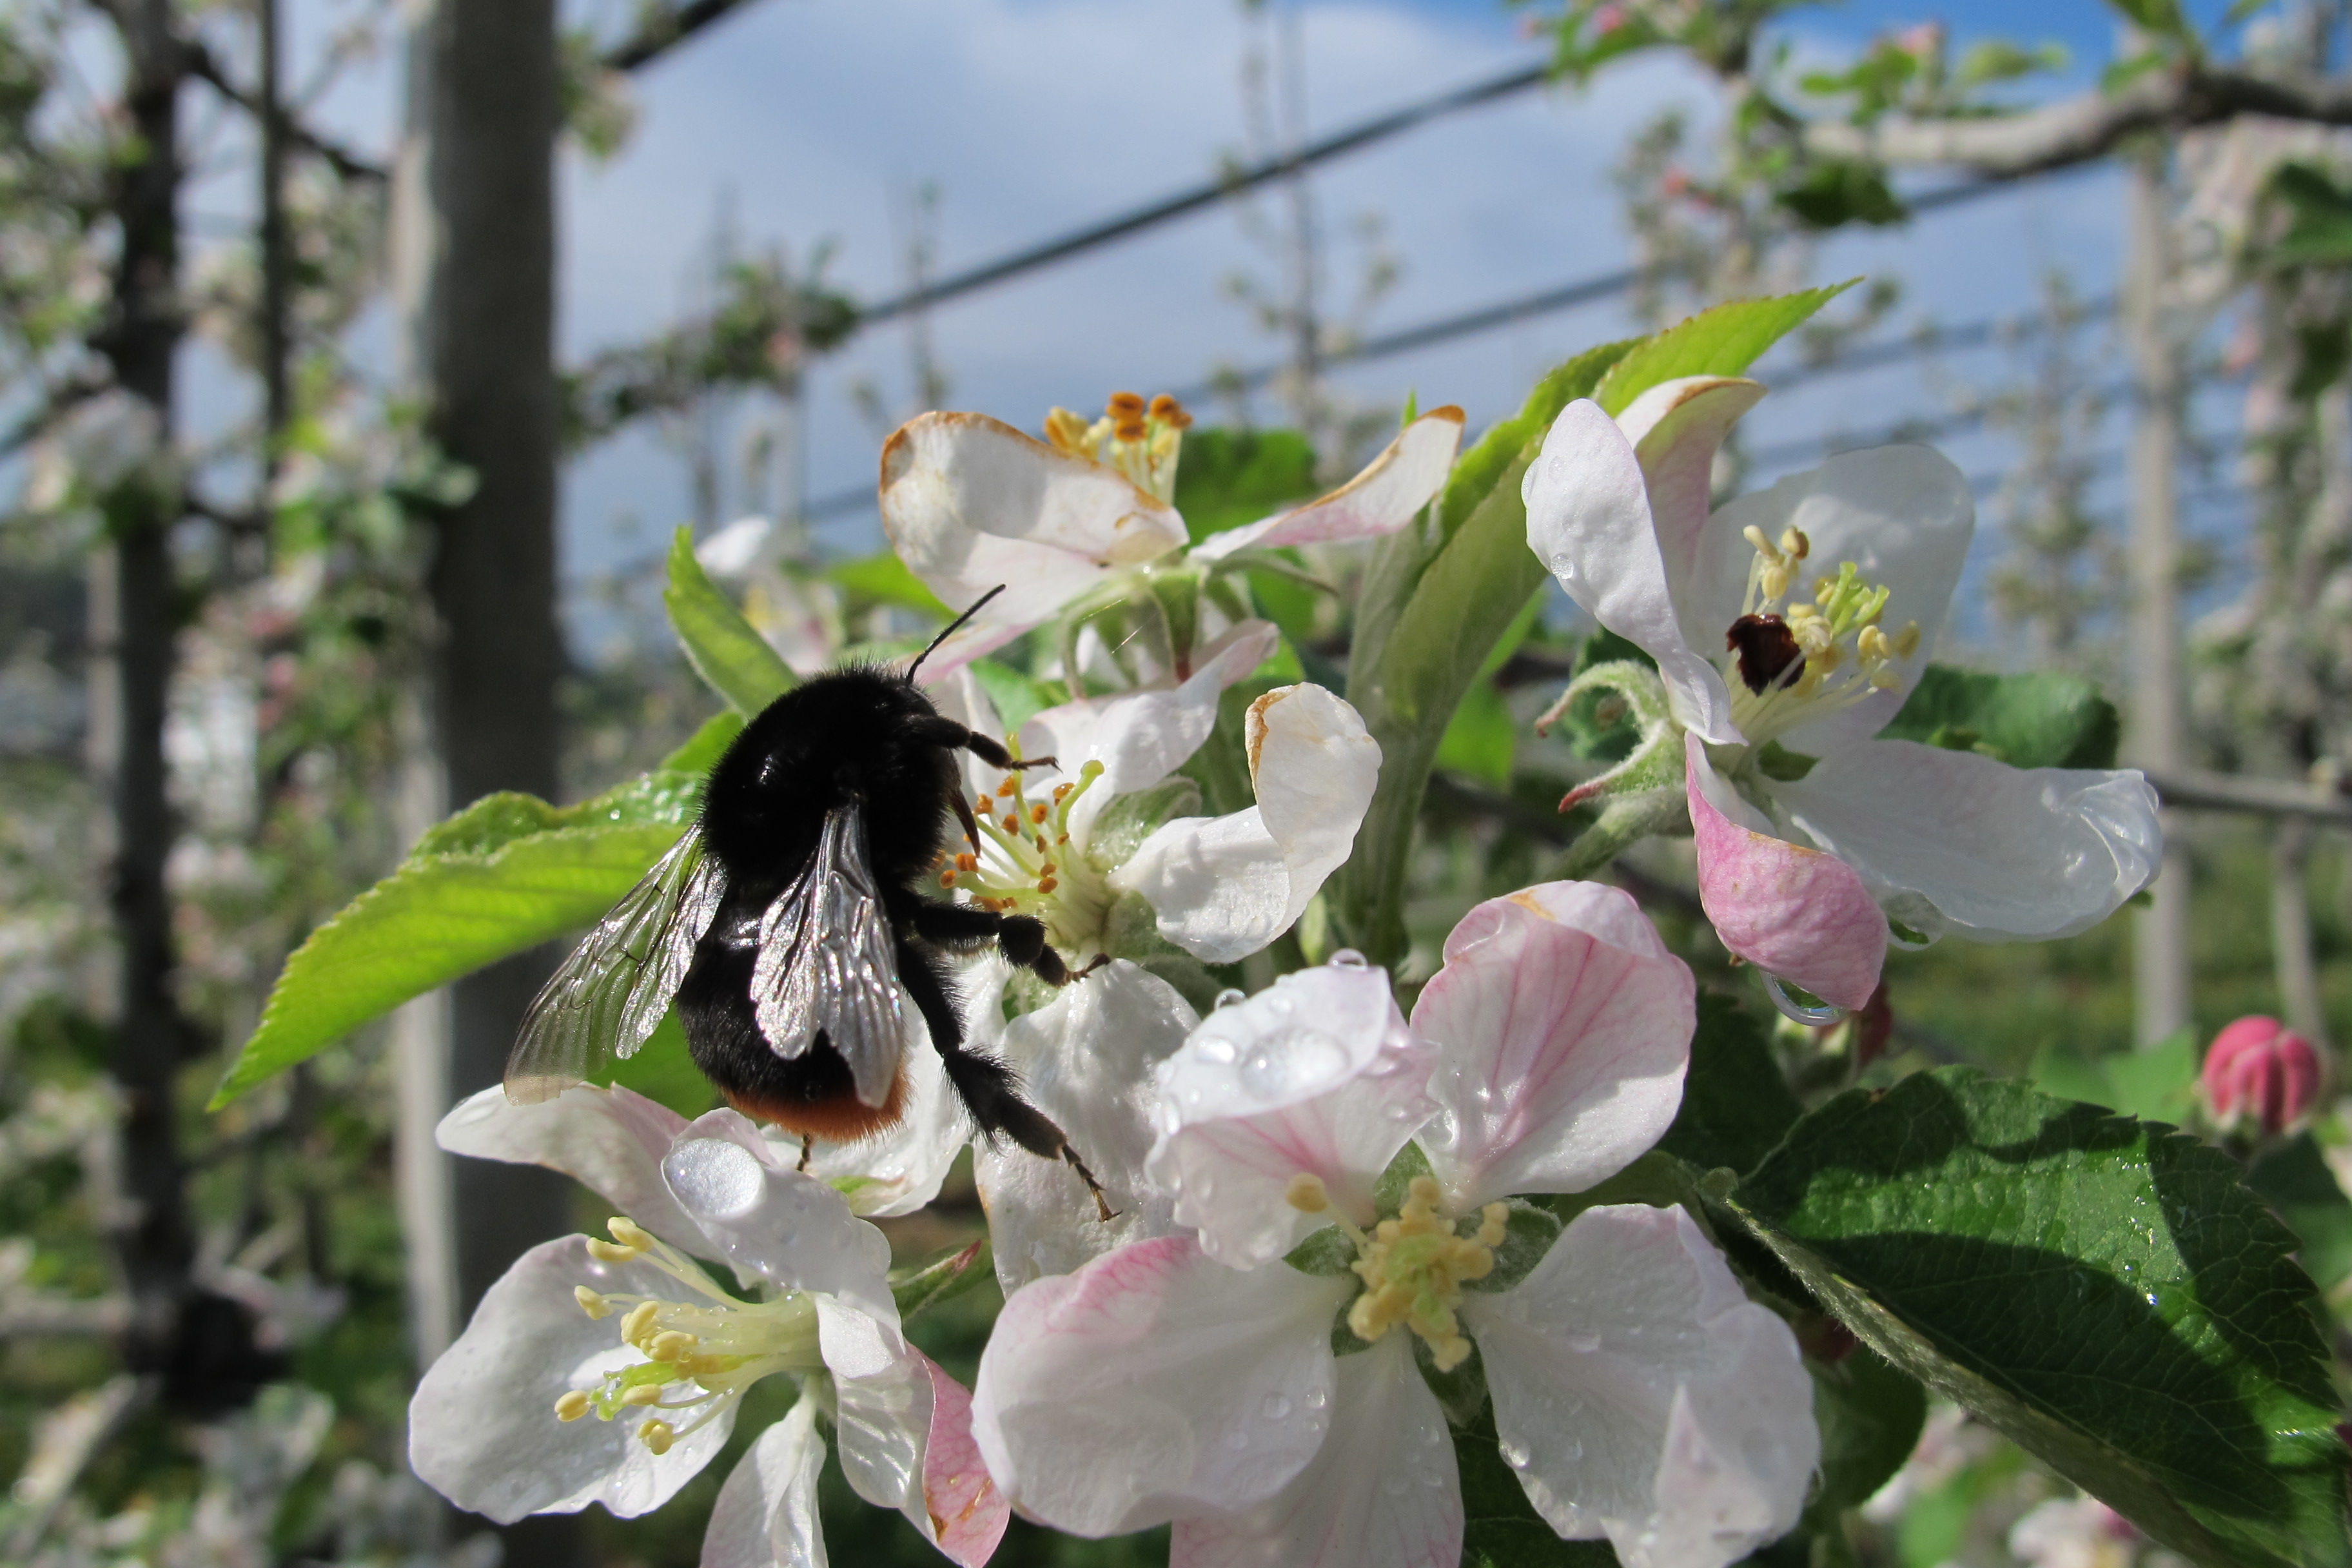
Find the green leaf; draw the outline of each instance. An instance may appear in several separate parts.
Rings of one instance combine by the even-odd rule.
[[[959,613],[943,603],[910,571],[895,552],[886,550],[874,555],[830,565],[823,574],[825,580],[843,589],[851,597],[853,610],[884,605],[912,609],[948,619]]]
[[[2352,1204],[2311,1135],[2306,1131],[2267,1151],[2249,1169],[2247,1181],[2299,1238],[2299,1260],[2321,1287],[2332,1290],[2352,1276]]]
[[[1837,1510],[1859,1507],[1893,1478],[1915,1449],[1926,1418],[1927,1400],[1923,1385],[1864,1346],[1830,1365],[1807,1363],[1815,1384],[1815,1416],[1822,1436],[1821,1489],[1813,1506]]]
[[[616,902],[676,841],[688,817],[674,822],[569,827],[518,837],[485,853],[438,854],[411,860],[311,932],[286,963],[261,1017],[210,1102],[215,1109],[403,1003],[520,952],[593,923]]]
[[[1771,1054],[1765,1025],[1727,995],[1702,992],[1682,1106],[1658,1147],[1705,1171],[1726,1166],[1742,1172],[1754,1169],[1775,1148],[1803,1110]]]
[[[627,1058],[611,1058],[602,1081],[626,1088],[692,1120],[719,1104],[718,1091],[692,1060],[681,1025],[674,1009],[665,1014],[656,1029]]]
[[[743,727],[743,717],[730,709],[707,721],[688,741],[661,763],[660,770],[707,775]]]
[[[1197,543],[1213,534],[1254,522],[1318,493],[1315,453],[1304,436],[1293,430],[1257,430],[1196,427],[1184,433],[1171,503],[1184,518],[1192,542]]]
[[[2195,1105],[2200,1055],[2193,1032],[2184,1029],[2148,1047],[2087,1059],[2062,1047],[2048,1047],[2039,1054],[2029,1075],[2045,1092],[2097,1105],[2146,1121],[2183,1122]]]
[[[1966,1405],[2171,1549],[2209,1565],[2333,1564],[2344,1562],[2344,1444],[2309,1279],[2289,1257],[2294,1243],[2224,1154],[2161,1125],[2138,1123],[1960,1068],[1915,1075],[1885,1091],[1848,1091],[1802,1119],[1758,1172],[1713,1211],[1745,1226],[1872,1348],[1937,1391]]]
[[[1453,1434],[1465,1515],[1464,1568],[1613,1568],[1618,1561],[1608,1541],[1563,1541],[1530,1505],[1518,1477],[1501,1458],[1490,1405],[1474,1424]]]
[[[2306,163],[2284,163],[2272,177],[2269,192],[2288,205],[2292,215],[2286,232],[2264,251],[2263,258],[2271,265],[2283,268],[2301,265],[2338,266],[2352,258],[2352,194],[2336,184],[2326,171]]]
[[[2186,42],[2193,37],[2178,0],[2108,0],[2113,8],[2132,23],[2151,34]]]
[[[1906,221],[1911,215],[1885,181],[1885,170],[1874,164],[1856,160],[1824,158],[1809,163],[1800,182],[1776,193],[1775,200],[1813,229],[1829,230],[1854,222],[1880,227]]]
[[[1692,375],[1737,375],[1746,371],[1761,353],[1859,279],[1782,296],[1727,302],[1700,312],[1637,344],[1617,361],[1592,395],[1612,416],[1622,412],[1642,392],[1667,381]]]
[[[692,531],[684,526],[677,529],[668,559],[668,577],[663,598],[672,626],[692,666],[708,685],[746,719],[754,716],[798,682],[790,668],[710,580],[695,557]]]
[[[1975,750],[2017,767],[2113,768],[2120,731],[2117,710],[2102,697],[2094,682],[2053,670],[2001,676],[1931,663],[1899,711],[1881,733],[1881,738],[1911,740],[1961,750]]]
[[[1015,732],[1034,715],[1065,700],[1058,683],[1041,681],[1000,661],[986,658],[971,660],[967,666],[986,693],[1004,731]]]
[[[993,1276],[989,1239],[982,1237],[919,1268],[892,1271],[890,1285],[902,1321],[907,1321],[961,1295]]]

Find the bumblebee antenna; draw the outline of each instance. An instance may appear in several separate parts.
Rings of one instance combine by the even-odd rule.
[[[990,602],[1006,590],[1007,584],[1001,584],[987,592],[939,634],[915,658],[906,671],[905,679],[911,684],[920,665],[950,637],[967,624]]]

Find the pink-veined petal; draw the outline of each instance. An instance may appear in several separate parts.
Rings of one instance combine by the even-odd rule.
[[[1612,1174],[1651,1147],[1671,1124],[1678,1108],[1695,1022],[1695,986],[1686,965],[1666,952],[1654,927],[1623,890],[1591,883],[1554,881],[1479,905],[1448,936],[1442,970],[1425,986],[1413,1012],[1412,1029],[1441,1047],[1430,1090],[1440,1114],[1423,1147],[1457,1210],[1521,1192],[1580,1192]]]
[[[1010,1505],[990,1475],[971,1434],[971,1394],[933,1362],[918,1351],[914,1354],[930,1379],[932,1393],[931,1418],[923,1457],[922,1503],[924,1517],[914,1521],[943,1553],[964,1568],[977,1568],[992,1556],[1010,1521]]]
[[[1809,602],[1816,582],[1852,560],[1862,579],[1890,589],[1882,624],[1890,635],[1916,621],[1921,633],[1915,652],[1889,664],[1898,682],[1843,710],[1796,727],[1777,738],[1790,750],[1818,757],[1873,736],[1895,716],[1935,650],[1974,531],[1974,498],[1965,477],[1947,458],[1926,447],[1906,444],[1852,452],[1726,503],[1708,521],[1690,579],[1678,599],[1686,635],[1695,645],[1720,654],[1725,634],[1744,607],[1747,578],[1756,552],[1742,532],[1752,525],[1775,542],[1790,525],[1805,532],[1811,548],[1791,597]]]
[[[819,1514],[817,1489],[825,1453],[824,1439],[815,1429],[818,1402],[804,1395],[781,1419],[763,1431],[730,1476],[713,1507],[701,1549],[700,1568],[827,1568],[827,1557]]]
[[[828,1184],[792,1169],[782,1153],[738,1112],[723,1110],[708,1113],[682,1131],[663,1163],[664,1179],[682,1208],[719,1247],[724,1260],[783,1289],[829,1294],[895,1328],[898,1310],[887,1283],[889,1243],[872,1225],[853,1215],[844,1196]]]
[[[1828,852],[1790,843],[1748,823],[1761,821],[1713,771],[1697,735],[1686,736],[1686,794],[1694,831],[1702,906],[1728,951],[1840,1007],[1857,1010],[1865,1005],[1877,984],[1889,937],[1886,921],[1869,889],[1853,868]]]
[[[1992,758],[1904,741],[1867,741],[1827,757],[1803,779],[1771,785],[1774,801],[1796,825],[1851,866],[1895,917],[1932,936],[1946,931],[1981,940],[2063,938],[2102,921],[2156,875],[2163,849],[2155,793],[2137,772],[2014,768]]]
[[[565,1089],[551,1100],[530,1105],[510,1103],[498,1085],[479,1091],[456,1105],[436,1128],[436,1142],[446,1152],[478,1158],[540,1164],[572,1177],[598,1193],[614,1209],[674,1245],[702,1257],[716,1258],[712,1245],[670,1195],[661,1178],[660,1162],[687,1119],[628,1089],[579,1085]]]
[[[1247,548],[1274,548],[1370,538],[1394,532],[1427,504],[1444,484],[1461,439],[1466,416],[1461,407],[1447,405],[1426,413],[1407,426],[1365,468],[1341,487],[1312,501],[1270,518],[1213,536],[1191,552],[1193,559],[1215,561]]]
[[[1042,1275],[1066,1273],[1116,1247],[1172,1232],[1174,1196],[1145,1180],[1143,1165],[1153,1142],[1158,1098],[1155,1067],[1176,1052],[1199,1018],[1165,981],[1121,959],[1007,1026],[996,1051],[1019,1073],[1027,1099],[1065,1131],[1100,1183],[1116,1217],[1103,1223],[1091,1195],[1067,1163],[1041,1158],[1013,1145],[975,1145],[974,1173],[988,1219],[998,1280],[1006,1296]]]
[[[897,1325],[895,1310],[887,1322],[821,1294],[815,1297],[820,1352],[834,1384],[836,1450],[845,1479],[861,1498],[878,1506],[898,1509],[921,1530],[928,1526],[923,1481],[926,1449],[935,1411],[934,1385],[920,1353],[907,1344]]]
[[[607,1423],[592,1415],[568,1423],[557,1420],[553,1405],[567,1391],[598,1389],[604,1373],[643,1359],[619,1340],[617,1319],[590,1320],[573,1296],[579,1285],[602,1292],[667,1297],[677,1288],[669,1277],[645,1262],[602,1263],[590,1257],[585,1237],[576,1236],[541,1244],[522,1256],[486,1293],[467,1329],[422,1377],[409,1409],[409,1456],[413,1472],[458,1506],[506,1524],[537,1512],[574,1512],[596,1501],[619,1517],[635,1517],[666,1502],[724,1447],[732,1423],[732,1410],[677,1439],[666,1455],[656,1456],[635,1436],[645,1418],[632,1410]]]
[[[1140,1529],[1189,1514],[1244,1510],[1276,1493],[1313,1458],[1328,1425],[1335,1374],[1329,1328],[1348,1288],[1283,1267],[1237,1271],[1210,1259],[1186,1237],[1137,1243],[1095,1259],[1072,1275],[1045,1277],[1007,1300],[982,1356],[972,1407],[972,1435],[995,1481],[1022,1512],[1073,1534],[1098,1537]]]
[[[1179,1518],[1172,1531],[1170,1568],[1455,1568],[1461,1558],[1465,1526],[1458,1471],[1445,1415],[1416,1368],[1408,1335],[1391,1332],[1368,1351],[1338,1359],[1331,1432],[1312,1462],[1277,1496],[1240,1516]]]
[[[1502,1449],[1538,1511],[1567,1539],[1609,1538],[1625,1562],[1639,1568],[1723,1568],[1795,1526],[1820,1450],[1810,1382],[1791,1331],[1776,1314],[1748,1300],[1723,1259],[1683,1209],[1605,1205],[1580,1214],[1528,1278],[1506,1291],[1472,1297],[1462,1311],[1486,1369]]]
[[[1573,599],[1605,626],[1636,643],[1655,659],[1676,719],[1687,728],[1722,744],[1742,739],[1731,722],[1729,693],[1714,665],[1685,640],[1647,498],[1644,477],[1633,447],[1616,424],[1591,400],[1577,400],[1560,413],[1524,479],[1529,547]]]
[[[1615,420],[1633,447],[1644,476],[1649,505],[1671,594],[1678,599],[1692,574],[1710,513],[1715,458],[1730,427],[1766,394],[1762,384],[1740,377],[1693,376],[1666,381],[1642,393]],[[1685,626],[1693,646],[1707,649],[1704,628]]]
[[[1328,1217],[1301,1213],[1286,1199],[1293,1178],[1304,1173],[1321,1180],[1332,1205],[1361,1225],[1372,1223],[1372,1190],[1381,1173],[1431,1113],[1426,1085],[1434,1052],[1405,1026],[1382,970],[1328,965],[1283,976],[1258,996],[1213,1011],[1159,1071],[1160,1131],[1145,1168],[1154,1183],[1176,1192],[1175,1219],[1196,1227],[1207,1254],[1239,1268],[1277,1258]]]

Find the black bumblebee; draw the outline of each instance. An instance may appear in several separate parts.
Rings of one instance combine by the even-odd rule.
[[[536,1103],[587,1079],[605,1054],[631,1055],[675,1001],[696,1064],[737,1110],[803,1138],[849,1142],[893,1125],[904,1112],[905,998],[919,1012],[953,1088],[982,1133],[1071,1163],[1103,1207],[1100,1189],[1058,1126],[1025,1101],[1008,1066],[967,1049],[954,987],[941,955],[990,946],[1055,985],[1074,980],[1037,919],[940,901],[921,892],[941,858],[953,811],[978,850],[979,834],[951,753],[961,748],[1005,771],[1054,763],[1050,757],[1015,761],[999,743],[940,713],[912,679],[922,659],[973,612],[969,610],[902,673],[858,665],[831,671],[784,693],[746,725],[710,773],[698,820],[561,965],[528,1009],[504,1077],[509,1100]]]

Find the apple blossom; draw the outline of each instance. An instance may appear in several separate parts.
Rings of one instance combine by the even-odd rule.
[[[766,1568],[823,1561],[813,1486],[824,1456],[818,1416],[833,1425],[844,1472],[862,1498],[900,1511],[950,1558],[970,1568],[991,1556],[1007,1518],[1006,1505],[971,1446],[965,1392],[903,1337],[887,1276],[888,1243],[829,1183],[792,1168],[793,1157],[730,1110],[689,1121],[625,1089],[578,1086],[538,1105],[511,1106],[495,1088],[463,1103],[444,1122],[445,1147],[562,1168],[646,1218],[614,1217],[608,1240],[573,1236],[531,1248],[488,1291],[465,1332],[424,1375],[410,1408],[411,1461],[416,1475],[459,1506],[501,1521],[599,1503],[625,1518],[659,1507],[721,1449],[750,1385],[780,1373],[800,1383],[800,1402],[760,1438],[721,1489],[701,1559],[711,1568]],[[699,1260],[730,1265],[754,1297],[721,1290]]]
[[[1045,443],[977,413],[926,413],[900,427],[883,447],[879,500],[885,529],[901,560],[942,600],[960,608],[1003,584],[1006,588],[927,661],[931,681],[1032,628],[1068,615],[1064,668],[1076,689],[1082,672],[1103,668],[1117,688],[1181,682],[1249,625],[1247,602],[1219,574],[1241,552],[1381,536],[1401,528],[1443,485],[1463,431],[1463,411],[1445,406],[1415,419],[1354,479],[1321,498],[1187,548],[1188,527],[1171,504],[1183,428],[1192,421],[1171,398],[1118,394],[1097,422],[1055,408],[1047,420]],[[1087,627],[1093,617],[1133,613],[1133,626]]]
[[[1876,738],[1917,681],[1942,628],[1973,527],[1973,499],[1958,469],[1928,447],[1900,446],[1852,453],[1709,510],[1711,459],[1728,426],[1763,394],[1752,381],[1699,375],[1645,391],[1614,421],[1589,400],[1571,404],[1557,419],[1525,481],[1530,546],[1580,606],[1653,658],[1672,721],[1652,727],[1635,779],[1655,795],[1678,787],[1696,834],[1702,903],[1731,952],[1843,1008],[1861,1008],[1874,991],[1890,933],[1921,942],[1948,932],[1979,940],[2063,937],[2102,921],[2154,874],[2160,847],[2154,794],[2137,773],[2014,767],[1977,752]]]
[[[1349,954],[1213,1012],[1155,1072],[1158,1131],[1141,1166],[1173,1199],[1167,1229],[1019,1289],[1008,1300],[974,1387],[973,1438],[1015,1505],[1062,1530],[1099,1536],[1174,1521],[1174,1568],[1246,1563],[1452,1566],[1461,1554],[1465,1519],[1444,1407],[1433,1389],[1479,1356],[1503,1452],[1540,1514],[1567,1538],[1607,1538],[1632,1568],[1718,1568],[1794,1526],[1818,1449],[1810,1384],[1787,1326],[1747,1298],[1688,1214],[1635,1205],[1588,1207],[1567,1225],[1511,1194],[1581,1192],[1620,1170],[1658,1138],[1675,1115],[1695,1016],[1691,978],[1622,892],[1589,884],[1552,883],[1479,906],[1457,928],[1408,1026],[1382,973]]]

